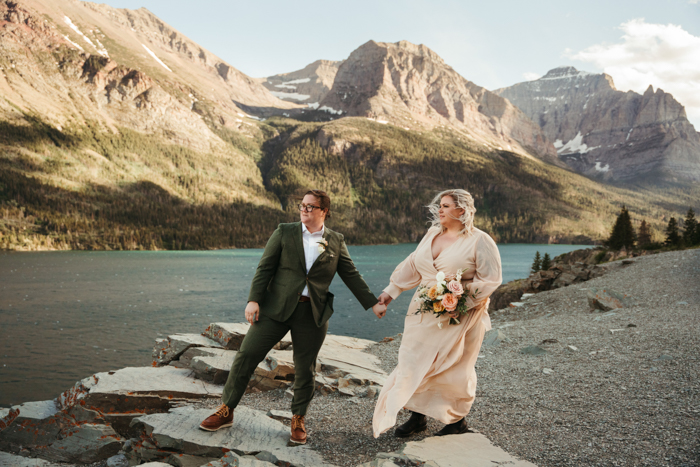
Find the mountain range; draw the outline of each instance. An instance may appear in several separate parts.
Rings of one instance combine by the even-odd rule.
[[[594,242],[604,237],[622,203],[659,230],[669,214],[682,212],[698,198],[698,135],[687,120],[682,106],[662,91],[633,94],[614,90],[610,77],[557,68],[541,79],[492,92],[465,79],[425,45],[368,41],[342,61],[319,60],[300,70],[259,79],[248,77],[144,9],[128,10],[74,0],[0,0],[0,247],[19,249],[72,248],[209,248],[259,246],[278,222],[294,219],[295,195],[310,186],[326,189],[334,198],[334,224],[353,243],[415,241],[425,231],[425,205],[436,190],[451,186],[465,187],[475,194],[479,224],[501,242]]]

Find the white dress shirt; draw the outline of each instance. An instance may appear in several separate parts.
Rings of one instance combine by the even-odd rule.
[[[322,226],[321,230],[313,233],[310,233],[305,224],[302,223],[302,237],[304,250],[306,269],[307,274],[314,263],[320,254],[319,249],[319,244],[323,239],[323,235],[325,231],[325,225]],[[308,284],[304,289],[301,294],[303,296],[309,297]]]

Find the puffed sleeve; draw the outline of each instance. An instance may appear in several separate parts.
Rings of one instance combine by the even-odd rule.
[[[472,308],[487,298],[499,287],[502,282],[502,276],[500,255],[496,244],[489,235],[484,233],[479,240],[476,246],[475,253],[475,274],[472,282],[467,285],[470,294],[466,302],[468,308]],[[472,298],[472,294],[476,294],[476,298]]]
[[[417,270],[415,264],[415,259],[417,251],[432,237],[434,233],[431,228],[423,238],[414,252],[413,252],[403,261],[396,267],[390,278],[390,284],[383,291],[387,293],[395,300],[402,292],[412,289],[420,284],[422,279],[420,274]]]

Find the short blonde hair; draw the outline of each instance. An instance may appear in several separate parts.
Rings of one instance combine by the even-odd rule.
[[[474,206],[474,201],[470,193],[465,190],[459,189],[452,189],[443,191],[437,194],[430,204],[427,206],[432,216],[431,222],[433,227],[438,227],[443,231],[446,229],[440,224],[439,215],[440,203],[442,198],[449,195],[454,201],[458,208],[464,209],[464,214],[457,219],[462,223],[463,227],[459,235],[469,236],[473,233],[474,225],[474,217],[476,210]]]

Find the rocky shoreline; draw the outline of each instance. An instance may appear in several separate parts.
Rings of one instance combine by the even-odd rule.
[[[519,295],[517,305],[491,311],[493,329],[486,336],[477,365],[477,399],[467,420],[475,433],[439,438],[430,436],[443,425],[431,419],[427,431],[402,441],[389,432],[374,440],[371,434],[371,419],[377,392],[395,365],[401,336],[374,342],[340,336],[329,336],[319,359],[317,393],[306,418],[310,439],[306,447],[287,447],[292,366],[289,340],[284,339],[258,368],[235,418],[234,428],[211,434],[197,430],[198,422],[218,404],[222,385],[235,351],[247,329],[246,324],[214,323],[200,335],[175,335],[156,342],[153,367],[129,368],[98,374],[81,381],[54,401],[32,402],[0,412],[0,465],[85,465],[119,467],[153,461],[178,466],[277,465],[400,466],[515,465],[696,465],[700,460],[700,392],[698,385],[700,336],[700,250],[695,249],[607,262],[603,273],[580,282],[531,295]]]

